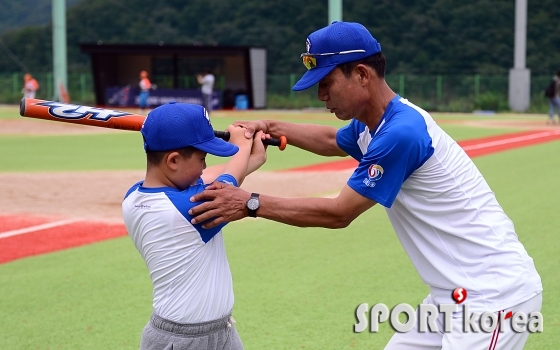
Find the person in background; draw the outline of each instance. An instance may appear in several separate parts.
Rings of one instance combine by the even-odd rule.
[[[206,68],[203,74],[199,74],[197,77],[198,83],[201,84],[201,89],[203,97],[203,104],[209,114],[211,113],[212,109],[212,97],[213,89],[215,78],[210,69]]]
[[[553,77],[545,91],[545,95],[549,100],[549,121],[547,121],[547,124],[555,124],[554,114],[556,110],[558,112],[559,122],[560,125],[560,71],[557,71],[556,75]]]
[[[23,95],[24,93],[24,98],[35,98],[36,92],[39,88],[39,85],[36,79],[33,78],[31,74],[27,73],[24,76],[24,86],[22,90]]]
[[[140,77],[139,88],[140,86],[139,105],[141,110],[145,110],[147,108],[148,104],[148,99],[152,85],[148,77],[148,75],[147,71],[143,70],[140,73]]]

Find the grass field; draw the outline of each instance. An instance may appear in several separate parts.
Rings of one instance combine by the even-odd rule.
[[[428,293],[397,239],[382,207],[375,206],[343,230],[292,227],[263,220],[246,220],[230,224],[224,231],[228,255],[234,281],[236,325],[246,349],[382,349],[394,331],[386,324],[381,325],[379,333],[353,333],[355,308],[362,303],[395,305],[400,303],[419,304]],[[0,265],[0,330],[0,349],[138,349],[141,331],[151,313],[151,284],[144,263],[127,236],[81,247],[23,259]],[[515,224],[520,239],[534,259],[545,288],[543,309],[544,333],[530,335],[526,349],[557,349],[560,342],[560,293],[558,244],[560,221],[560,189],[557,169],[560,169],[560,142],[556,141],[476,158],[474,161],[496,194],[500,203]],[[26,135],[0,135],[0,172],[76,171],[142,169],[144,165],[140,136],[136,133],[119,132],[106,134],[34,136]],[[212,117],[214,127],[221,130],[236,119],[281,118],[285,120],[342,126],[333,116],[325,113],[264,111],[241,113],[216,111]],[[454,139],[461,140],[512,132],[511,128],[486,128],[450,123],[444,121],[495,119],[514,120],[535,118],[517,115],[477,116],[436,115],[442,126]],[[289,147],[283,152],[271,149],[264,170],[271,171],[326,161]],[[15,107],[0,107],[0,120],[20,119]],[[221,159],[208,159],[209,165]]]

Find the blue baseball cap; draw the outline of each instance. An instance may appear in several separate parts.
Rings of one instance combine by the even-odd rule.
[[[307,53],[301,54],[305,64],[306,59],[310,59],[314,61],[311,65],[306,64],[308,70],[297,83],[293,86],[292,90],[297,91],[304,90],[312,86],[317,83],[334,69],[337,65],[348,62],[359,60],[380,52],[381,48],[380,44],[362,24],[351,22],[341,22],[335,21],[330,25],[314,32],[309,35],[306,42]]]
[[[223,140],[216,137],[207,112],[201,105],[170,102],[154,109],[149,113],[142,126],[141,131],[144,138],[144,148],[146,152],[169,151],[191,146],[198,149],[213,155],[224,157],[233,155],[238,152],[238,147]]]

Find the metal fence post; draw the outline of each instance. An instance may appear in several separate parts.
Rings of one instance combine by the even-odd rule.
[[[81,75],[80,73],[80,87],[81,97],[81,101],[84,102],[86,98],[86,75],[82,73]]]
[[[53,90],[53,76],[51,72],[47,73],[47,93],[48,99],[54,99]]]
[[[19,84],[18,85],[19,79],[19,74],[17,73],[13,73],[12,77],[13,81],[13,93],[14,95],[17,94],[19,89],[18,90]]]
[[[295,85],[296,81],[296,75],[292,73],[292,74],[289,75],[290,86],[289,87],[290,95],[290,99],[292,99],[292,101],[295,97],[295,92],[290,88]]]
[[[474,94],[475,102],[479,100],[480,90],[480,76],[479,74],[475,74],[474,79]]]
[[[437,75],[437,101],[440,102],[442,98],[442,77],[441,75]]]

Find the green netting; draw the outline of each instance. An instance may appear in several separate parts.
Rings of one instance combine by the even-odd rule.
[[[505,111],[509,109],[508,97],[509,81],[508,75],[465,75],[453,74],[429,75],[407,74],[391,74],[386,76],[387,83],[397,93],[423,108],[430,111],[465,112],[471,112],[475,110],[484,110]],[[305,108],[322,107],[324,103],[317,99],[317,85],[302,92],[295,92],[290,89],[301,76],[301,72],[296,74],[272,75],[267,76],[267,107],[272,108]],[[93,80],[91,74],[68,74],[68,90],[72,101],[76,103],[90,104],[95,103]],[[22,96],[23,78],[23,73],[5,73],[0,75],[0,103],[18,103]],[[543,92],[551,77],[546,75],[532,75],[531,80],[531,101],[530,112],[546,112],[548,108],[548,100],[544,97]],[[51,99],[53,95],[52,73],[34,74],[41,87],[35,96],[40,99]],[[182,76],[179,80],[179,88],[198,88],[198,83],[191,76]],[[158,86],[165,87],[172,87],[172,80],[166,81],[164,76],[158,76]],[[221,91],[227,84],[224,77],[220,76],[217,80],[216,85]]]

